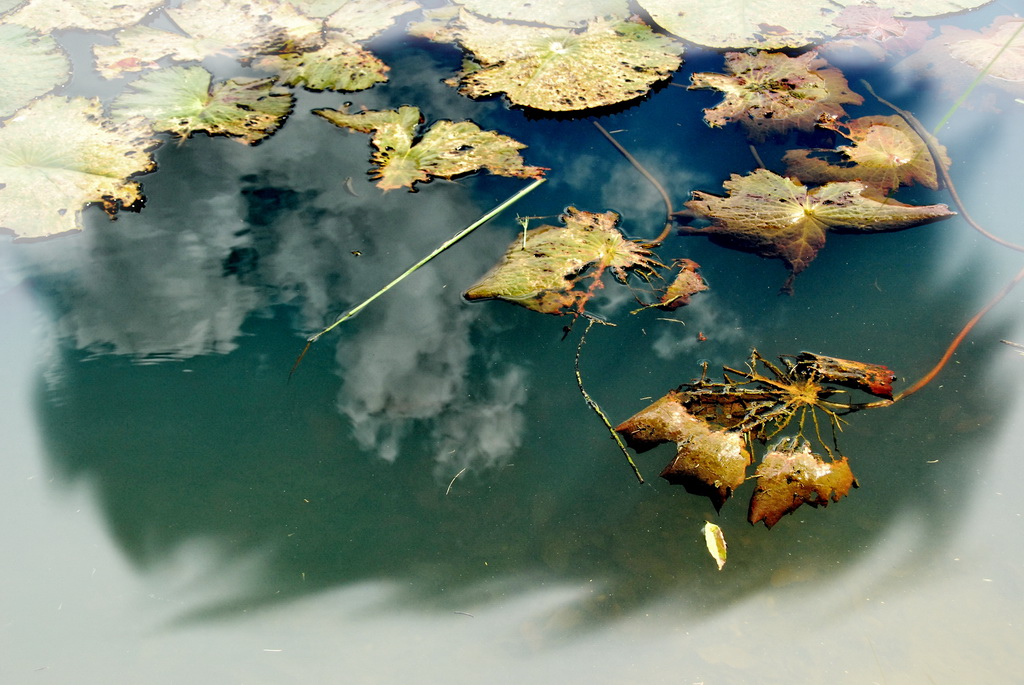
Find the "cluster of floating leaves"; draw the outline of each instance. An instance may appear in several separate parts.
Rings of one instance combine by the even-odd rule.
[[[838,428],[841,414],[850,410],[852,405],[835,401],[834,397],[853,389],[891,400],[893,373],[886,367],[803,352],[794,357],[781,357],[782,367],[764,359],[755,349],[744,370],[725,367],[722,381],[711,381],[705,376],[671,391],[615,428],[632,448],[640,453],[666,442],[676,443],[677,453],[662,472],[662,477],[694,494],[708,497],[717,510],[747,478],[747,471],[753,459],[753,444],[776,440],[756,470],[757,485],[750,503],[748,518],[752,524],[763,521],[768,528],[803,504],[822,507],[845,496],[856,483],[845,457],[834,459],[826,431]],[[829,456],[829,461],[812,452],[809,433]],[[778,438],[794,420],[799,427],[796,436]]]
[[[848,117],[846,109],[863,101],[820,55],[854,47],[880,58],[909,52],[907,68],[978,74],[1018,95],[1024,93],[1024,23],[1006,16],[981,33],[947,28],[936,39],[917,17],[962,11],[985,4],[985,0],[903,0],[898,7],[880,8],[874,0],[813,0],[793,4],[734,0],[639,0],[651,24],[633,15],[626,0],[539,3],[535,0],[461,0],[423,13],[407,33],[463,50],[463,68],[446,82],[472,99],[502,95],[515,107],[572,113],[634,101],[670,79],[682,63],[685,42],[727,50],[723,73],[693,73],[691,89],[715,89],[724,100],[704,113],[710,127],[739,123],[753,141],[818,127],[848,140],[834,149],[793,149],[783,156],[785,176],[763,168],[724,181],[725,195],[694,191],[686,215],[704,223],[683,225],[679,230],[782,261],[791,272],[784,289],[811,263],[830,231],[867,233],[899,230],[952,216],[946,205],[911,206],[889,196],[912,182],[936,189],[949,160],[942,146],[899,116]],[[413,0],[189,0],[161,10],[163,0],[10,0],[0,3],[0,64],[9,75],[0,128],[0,225],[24,240],[81,230],[81,209],[97,203],[109,213],[142,207],[143,196],[136,176],[152,171],[161,133],[185,140],[199,131],[254,145],[277,131],[294,108],[293,89],[359,91],[387,81],[389,68],[365,46],[403,16],[421,9]],[[637,451],[674,441],[678,453],[661,475],[721,505],[747,477],[755,443],[774,442],[758,467],[749,520],[770,526],[804,503],[819,506],[837,500],[857,484],[845,458],[836,458],[824,435],[850,407],[831,398],[851,388],[891,400],[891,373],[887,368],[805,353],[772,364],[754,352],[745,370],[726,368],[721,382],[703,378],[679,387],[616,428]],[[627,237],[613,212],[595,213],[569,207],[558,225],[526,229],[492,270],[465,292],[468,299],[501,299],[547,314],[580,316],[609,273],[622,284],[634,275],[652,288],[641,308],[676,309],[707,288],[694,261],[678,258],[670,269],[658,261],[654,244]],[[546,170],[524,162],[521,142],[469,122],[438,121],[425,129],[419,108],[405,106],[389,110],[318,109],[315,113],[337,127],[371,134],[371,175],[384,192],[476,171],[538,179]],[[49,33],[69,29],[115,31],[112,43],[94,47],[95,68],[105,78],[134,78],[106,109],[98,99],[49,96],[71,78],[70,60]],[[220,81],[198,63],[210,57],[229,57],[265,76]],[[723,564],[726,545],[717,527],[706,529],[709,551]],[[829,461],[812,451],[812,439],[826,451]],[[782,434],[796,420],[796,435]],[[819,50],[792,53],[813,43]]]

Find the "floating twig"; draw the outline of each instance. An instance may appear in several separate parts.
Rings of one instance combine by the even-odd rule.
[[[580,354],[588,332],[595,321],[600,321],[588,316],[588,324],[580,339],[575,356],[575,374],[579,389],[586,403],[598,416],[604,424],[619,447],[640,483],[644,484],[644,479],[628,451],[621,437],[616,431],[601,408],[591,397],[584,387],[579,367]]]

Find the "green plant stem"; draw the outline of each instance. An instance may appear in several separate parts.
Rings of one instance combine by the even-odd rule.
[[[289,376],[292,375],[311,345],[324,335],[346,321],[354,317],[375,300],[433,259],[451,247],[488,221],[532,191],[546,180],[542,178],[538,178],[528,185],[482,216],[476,221],[450,238],[429,254],[414,264],[396,278],[362,302],[345,313],[329,326],[307,339],[306,345],[294,364]]]
[[[589,408],[595,412],[607,428],[611,435],[622,452],[638,480],[643,485],[644,480],[638,468],[629,453],[621,437],[612,425],[603,411],[584,388],[579,366],[580,355],[588,333],[595,320],[588,317],[588,324],[580,339],[576,353],[574,366],[577,383],[580,391]]]

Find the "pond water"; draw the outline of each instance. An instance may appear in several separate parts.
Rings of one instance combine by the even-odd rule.
[[[40,243],[0,243],[0,419],[5,469],[0,481],[1,679],[4,683],[558,682],[563,683],[1010,683],[1020,676],[1024,572],[1023,509],[1014,494],[1022,473],[1024,356],[999,340],[1024,342],[1024,290],[1014,291],[981,321],[934,383],[894,407],[851,415],[839,441],[862,486],[826,509],[802,508],[770,530],[745,523],[749,483],[721,511],[656,477],[673,452],[668,445],[635,458],[648,483],[640,486],[577,387],[572,367],[582,325],[563,340],[564,321],[499,302],[467,304],[460,294],[494,263],[520,230],[514,215],[555,216],[567,206],[621,212],[626,233],[653,238],[665,218],[659,194],[584,120],[536,117],[494,101],[471,102],[440,81],[458,65],[457,53],[399,40],[377,49],[392,69],[390,83],[357,94],[303,93],[281,132],[255,148],[201,136],[157,151],[158,172],[143,178],[148,206],[113,222],[90,208],[85,232]],[[766,357],[807,351],[889,365],[903,389],[933,367],[961,326],[1021,268],[1021,256],[980,236],[958,218],[879,236],[833,235],[788,297],[777,292],[787,273],[779,263],[686,237],[670,238],[662,259],[685,256],[698,262],[712,288],[672,315],[637,315],[628,289],[607,287],[593,309],[619,325],[592,329],[579,362],[588,390],[615,422],[700,373],[700,361],[740,366],[755,346]],[[307,338],[520,187],[521,180],[476,176],[383,194],[367,179],[368,137],[336,129],[309,112],[348,100],[375,109],[415,103],[428,118],[470,119],[526,142],[528,163],[550,168],[548,182],[311,347],[292,379],[288,372]],[[722,179],[758,166],[737,129],[708,130],[700,116],[719,94],[664,86],[640,103],[596,118],[664,183],[679,206],[694,189],[718,192]],[[1021,243],[1022,106],[1000,91],[979,92],[976,107],[959,109],[942,133],[960,194],[979,224]],[[860,75],[927,123],[938,121],[957,95],[865,65],[840,64],[852,85]],[[720,573],[703,547],[703,521],[718,521],[729,541],[729,561]],[[686,85],[690,71],[719,70],[721,56],[693,51],[673,81]],[[911,189],[904,201],[949,202],[945,193]],[[960,20],[981,27],[1001,12],[997,7]],[[855,115],[890,113],[869,98]]]

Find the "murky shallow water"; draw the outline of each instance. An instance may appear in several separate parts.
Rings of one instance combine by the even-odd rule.
[[[801,510],[769,531],[745,524],[745,490],[721,512],[731,557],[721,574],[703,549],[699,528],[714,510],[654,477],[672,453],[668,446],[638,458],[649,485],[638,486],[576,388],[572,372],[575,338],[561,342],[563,322],[499,303],[466,304],[459,293],[494,262],[518,230],[512,214],[552,215],[566,206],[621,212],[628,232],[653,236],[663,211],[658,196],[587,122],[530,120],[495,103],[468,102],[440,83],[422,51],[394,49],[392,84],[346,97],[369,108],[417,103],[429,118],[470,118],[529,143],[528,162],[552,168],[550,182],[315,346],[290,384],[286,375],[305,338],[523,184],[480,176],[383,196],[365,179],[367,139],[336,130],[308,113],[315,106],[337,106],[342,96],[305,94],[282,132],[255,149],[206,138],[159,150],[160,172],[145,179],[148,208],[110,223],[94,212],[87,233],[51,242],[0,246],[3,340],[0,433],[5,436],[0,614],[3,682],[468,682],[897,683],[1010,682],[1020,670],[1021,509],[1012,492],[1019,478],[1024,359],[998,339],[1024,340],[1020,314],[1024,291],[1014,293],[985,318],[938,380],[903,404],[853,416],[841,442],[863,487],[827,510]],[[1020,258],[954,220],[876,237],[833,236],[787,298],[776,294],[786,274],[779,264],[682,238],[670,250],[698,261],[713,288],[676,314],[687,325],[625,315],[632,302],[610,296],[600,307],[621,325],[592,331],[581,363],[590,392],[616,420],[698,373],[698,360],[739,365],[753,345],[767,356],[804,350],[889,364],[906,386],[930,368],[961,325],[1020,269]],[[755,166],[739,135],[704,129],[699,111],[717,98],[666,87],[642,105],[600,119],[683,200],[694,187],[713,191],[727,174]],[[979,222],[1020,242],[1019,117],[1006,101],[1004,112],[960,111],[944,134],[961,194]],[[950,103],[892,83],[886,95],[933,122]],[[693,55],[684,69],[714,69],[713,59]],[[885,113],[870,102],[855,114]],[[946,201],[924,190],[919,201]],[[354,179],[354,197],[339,182]]]

